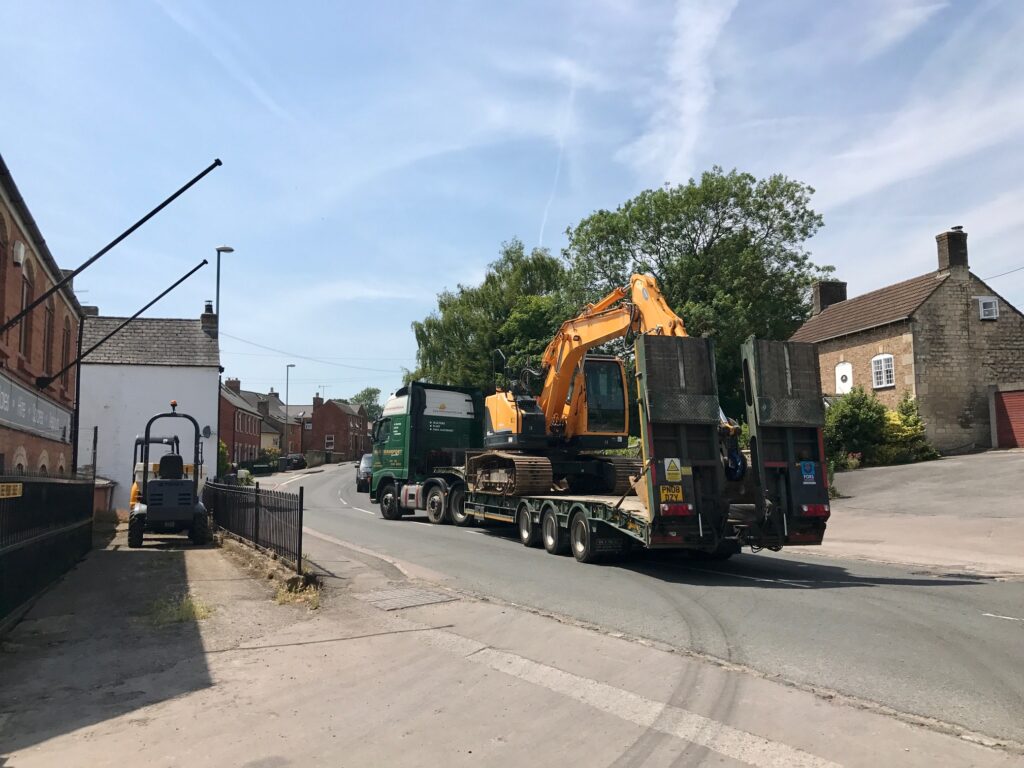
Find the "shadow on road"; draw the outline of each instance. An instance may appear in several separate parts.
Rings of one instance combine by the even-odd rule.
[[[8,716],[0,734],[0,754],[20,750],[43,741],[211,685],[199,629],[194,620],[157,625],[159,603],[187,594],[186,548],[194,548],[184,537],[147,537],[142,549],[128,549],[122,535],[112,540],[106,549],[95,549],[37,602],[0,645],[0,715]]]

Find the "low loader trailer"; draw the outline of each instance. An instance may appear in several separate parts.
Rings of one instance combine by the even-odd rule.
[[[516,494],[513,489],[524,480],[494,472],[494,450],[486,450],[482,439],[488,430],[481,413],[482,395],[475,390],[413,382],[392,396],[375,426],[371,499],[379,503],[383,518],[393,520],[424,510],[432,522],[464,526],[487,520],[516,525],[521,543],[557,554],[572,553],[578,561],[587,563],[635,549],[683,549],[700,556],[725,560],[745,547],[777,551],[786,546],[821,544],[830,512],[822,432],[824,413],[815,345],[749,338],[742,350],[743,383],[750,437],[750,470],[730,475],[720,439],[722,422],[710,339],[644,334],[635,339],[641,456],[625,493],[575,493],[564,478],[543,493]],[[589,472],[578,455],[567,458],[565,465]],[[519,454],[515,469],[521,474],[531,466]],[[557,454],[549,462],[558,468]]]

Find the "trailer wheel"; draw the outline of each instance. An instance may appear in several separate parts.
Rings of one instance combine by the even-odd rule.
[[[559,525],[557,518],[554,512],[550,510],[544,513],[542,517],[542,537],[545,550],[550,554],[559,555],[565,554],[567,549],[567,543],[565,533]]]
[[[448,513],[444,492],[439,486],[435,485],[430,490],[427,495],[425,503],[428,518],[432,524],[444,524],[448,522]]]
[[[465,510],[465,489],[461,486],[457,486],[450,491],[448,496],[449,514],[450,519],[455,526],[462,527],[469,526],[472,522],[472,518]]]
[[[391,483],[387,483],[379,488],[379,504],[382,516],[385,520],[398,520],[401,516],[395,486]]]
[[[541,532],[538,526],[534,525],[530,508],[524,501],[519,507],[517,513],[517,524],[520,540],[523,545],[529,547],[536,547],[540,544],[541,536]]]
[[[585,563],[592,563],[599,559],[595,549],[588,519],[584,513],[578,511],[573,517],[570,524],[570,540],[572,553],[578,562]]]

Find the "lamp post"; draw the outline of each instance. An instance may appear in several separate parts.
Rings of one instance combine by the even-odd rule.
[[[220,246],[216,248],[217,258],[216,265],[216,286],[215,313],[218,318],[218,325],[219,323],[219,306],[220,284],[220,258],[222,253],[233,253],[234,249],[229,246]]]
[[[284,427],[285,438],[288,442],[287,445],[290,450],[290,418],[288,412],[289,388],[289,381],[290,369],[295,367],[295,364],[286,364],[286,382],[285,405],[285,429]]]

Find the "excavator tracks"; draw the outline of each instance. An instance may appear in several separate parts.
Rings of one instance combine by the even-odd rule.
[[[468,479],[472,491],[509,496],[536,495],[550,493],[552,484],[552,469],[550,460],[546,458],[496,451],[473,456],[468,459]]]
[[[631,477],[639,476],[643,467],[643,459],[620,456],[602,457],[615,468],[615,479],[614,486],[609,492],[618,496],[623,496],[629,492],[636,493],[631,488]]]

